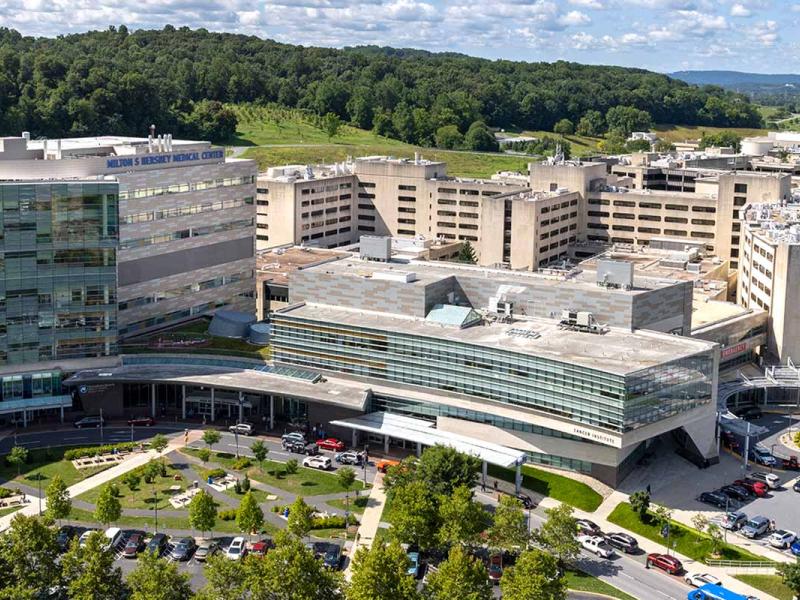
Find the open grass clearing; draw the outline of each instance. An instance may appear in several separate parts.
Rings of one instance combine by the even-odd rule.
[[[0,481],[4,481],[4,487],[14,490],[14,482],[36,487],[40,479],[43,491],[55,475],[59,475],[68,487],[78,482],[102,471],[114,465],[102,465],[79,470],[74,467],[71,461],[63,459],[64,453],[71,447],[61,447],[57,448],[42,448],[29,450],[28,461],[20,467],[18,475],[16,466],[7,463],[4,456],[0,463]]]
[[[793,600],[794,595],[789,587],[784,584],[781,575],[753,574],[747,574],[743,575],[735,575],[735,578],[780,600]]]
[[[586,573],[582,571],[569,569],[565,572],[565,576],[568,589],[576,591],[581,591],[604,595],[622,600],[637,600],[637,599],[592,575]]]
[[[657,124],[653,129],[661,139],[671,143],[682,142],[688,140],[698,140],[702,138],[704,133],[709,135],[727,131],[733,132],[742,137],[765,135],[769,131],[765,129],[747,128],[725,128],[705,126],[691,126],[667,124]]]
[[[350,512],[354,514],[363,514],[369,500],[369,496],[363,496],[355,497],[351,494],[349,505]],[[346,504],[345,499],[334,499],[326,501],[326,504],[344,511],[346,508]]]
[[[710,536],[671,520],[670,531],[670,544],[675,551],[686,556],[699,561],[703,561],[711,555],[712,543]],[[661,535],[661,525],[650,513],[646,522],[641,521],[629,503],[624,502],[617,505],[608,517],[609,521],[662,545],[666,544],[666,540]],[[769,560],[729,544],[722,544],[720,558],[724,560],[755,561],[767,561]]]
[[[565,476],[538,469],[525,464],[522,468],[523,479],[522,486],[541,495],[550,497],[584,511],[591,512],[597,509],[603,501],[603,497],[588,485],[584,483]],[[506,481],[513,482],[515,474],[513,470],[490,465],[488,472],[490,476]]]

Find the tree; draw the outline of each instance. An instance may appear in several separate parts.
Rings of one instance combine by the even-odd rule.
[[[344,587],[340,572],[326,569],[304,545],[297,537],[285,531],[281,531],[275,537],[276,548],[272,549],[260,560],[246,561],[246,582],[252,600],[337,600],[342,597],[340,590]]]
[[[244,495],[237,511],[236,518],[237,525],[240,531],[249,535],[259,530],[262,526],[264,522],[264,514],[251,490]]]
[[[74,543],[62,558],[62,566],[64,579],[70,600],[117,600],[125,596],[121,571],[119,567],[114,567],[115,556],[111,549],[107,548],[105,537],[102,532],[94,532],[89,537],[86,544],[82,547]]]
[[[98,497],[95,508],[94,515],[97,521],[107,526],[111,523],[116,521],[120,518],[122,511],[120,502],[113,492],[112,484],[107,484],[103,489]]]
[[[124,476],[123,481],[128,487],[132,492],[138,489],[141,482],[141,478],[139,474],[135,471],[131,471]]]
[[[451,150],[460,148],[464,143],[464,137],[459,131],[457,125],[445,125],[437,129],[434,136],[434,140],[436,147]]]
[[[217,507],[212,496],[204,490],[202,490],[194,495],[189,505],[189,522],[192,527],[199,530],[204,534],[209,531],[212,531],[216,522],[217,514]]]
[[[632,106],[617,105],[609,109],[606,114],[606,120],[609,130],[618,130],[623,137],[627,137],[634,131],[646,131],[650,129],[652,125],[652,119],[650,113]]]
[[[289,514],[287,520],[287,527],[290,532],[300,538],[304,537],[311,529],[312,523],[313,507],[309,506],[304,500],[302,496],[298,496],[289,508]]]
[[[60,583],[60,575],[57,561],[59,554],[55,530],[47,526],[45,521],[36,517],[17,514],[12,520],[9,528],[0,539],[0,597],[10,599],[35,600],[46,596],[49,589]]]
[[[714,557],[719,556],[722,548],[724,535],[719,525],[715,523],[708,524],[707,532],[711,540],[711,552]]]
[[[329,141],[338,135],[343,123],[340,117],[334,113],[328,112],[322,119],[322,128],[325,132]]]
[[[236,132],[237,120],[236,113],[232,109],[217,101],[207,100],[201,100],[194,103],[190,112],[183,117],[185,126],[189,133],[201,139],[221,142],[231,139]]]
[[[219,442],[221,438],[219,431],[211,429],[206,429],[208,430],[204,430],[202,437],[203,442],[207,444],[209,450],[211,450],[213,446]]]
[[[139,556],[136,567],[127,575],[127,583],[131,592],[130,600],[183,600],[192,597],[189,574],[178,571],[176,563],[160,558],[153,552],[144,552]],[[227,561],[233,563],[239,561]]]
[[[417,600],[419,596],[414,578],[408,576],[408,568],[409,562],[405,552],[398,543],[394,542],[388,545],[380,544],[373,544],[369,550],[362,546],[356,553],[351,568],[351,580],[347,590],[347,600],[373,600],[380,599],[405,600]]]
[[[564,577],[560,573],[558,562],[555,557],[539,549],[530,549],[522,552],[514,565],[505,569],[500,584],[504,600],[565,600],[567,596],[567,589]]]
[[[512,496],[503,494],[496,508],[492,524],[488,531],[488,538],[489,544],[492,548],[509,551],[516,548],[525,547],[529,537],[528,526],[524,508],[520,500]]]
[[[464,486],[460,486],[453,491],[452,495],[448,497],[444,496],[439,499],[439,521],[441,525],[438,532],[438,538],[442,544],[448,545],[471,544],[476,542],[480,533],[485,529],[490,520],[489,515],[480,503],[474,500],[472,490]]]
[[[390,533],[396,540],[402,543],[414,544],[422,548],[429,548],[434,544],[439,525],[439,516],[436,501],[429,487],[423,481],[415,481],[410,483],[392,488],[390,492],[393,509],[393,521]]]
[[[776,570],[782,577],[783,583],[790,589],[794,596],[800,596],[800,562],[794,562],[790,563],[779,563],[776,568]]]
[[[554,125],[553,132],[562,136],[570,135],[574,133],[575,129],[574,123],[570,119],[563,118]]]
[[[650,504],[650,493],[645,490],[639,490],[630,495],[629,502],[633,511],[638,514],[640,521],[644,522],[648,512]]]
[[[497,151],[499,147],[498,143],[494,135],[487,125],[481,121],[476,121],[471,124],[465,135],[463,144],[466,149],[478,151]]]
[[[56,474],[47,488],[46,492],[47,514],[52,520],[59,521],[67,517],[71,510],[71,499],[66,485],[60,475]]]
[[[591,137],[597,137],[601,135],[605,132],[605,121],[602,114],[596,110],[588,110],[581,118],[578,124],[576,131],[579,135]]]
[[[146,483],[152,484],[156,478],[160,475],[162,466],[157,460],[151,459],[142,469],[143,478]]]
[[[431,600],[488,600],[492,597],[492,585],[488,578],[487,570],[483,563],[470,555],[467,551],[460,546],[455,546],[450,551],[447,559],[440,564],[438,570],[429,576],[426,586],[427,597]]]
[[[627,152],[626,145],[626,138],[621,131],[615,129],[607,133],[604,139],[597,144],[600,150],[608,154],[619,154]]]
[[[703,513],[699,512],[693,516],[691,520],[693,525],[699,532],[704,532],[709,523],[709,519]]]
[[[462,245],[457,256],[456,261],[469,264],[475,264],[477,261],[477,257],[474,249],[469,240],[466,240]]]
[[[704,149],[710,147],[732,147],[735,152],[739,152],[741,145],[742,137],[733,131],[722,131],[714,134],[708,134],[704,132],[699,145],[700,149]]]
[[[27,462],[29,452],[27,448],[20,446],[14,446],[6,458],[7,462],[11,465],[16,467],[18,477],[21,471],[21,466]]]
[[[267,456],[269,451],[267,447],[262,440],[257,440],[252,443],[250,448],[263,473],[263,463]]]
[[[298,469],[298,461],[295,459],[288,459],[285,464],[285,469],[286,473],[290,475],[297,473]]]
[[[342,467],[337,472],[337,477],[339,485],[345,490],[346,495],[345,499],[346,511],[349,519],[349,492],[356,480],[356,473],[351,467]]]
[[[210,459],[211,455],[211,451],[207,448],[202,448],[198,450],[198,456],[203,463],[205,464]]]
[[[434,495],[450,495],[455,488],[462,486],[472,488],[476,485],[481,463],[476,457],[461,453],[454,449],[440,445],[436,445],[425,450],[417,464],[414,476],[425,484]]]
[[[573,515],[573,510],[571,506],[563,504],[545,510],[547,519],[533,537],[543,548],[556,557],[560,565],[573,560],[578,556],[581,547],[576,538],[578,531],[577,523]]]
[[[245,600],[248,596],[247,566],[243,560],[232,561],[225,557],[222,552],[208,558],[204,571],[207,582],[199,596],[205,600]]]
[[[651,142],[645,139],[640,139],[636,140],[627,141],[625,145],[626,151],[631,153],[636,152],[649,152],[651,149]]]
[[[150,443],[150,447],[160,454],[168,447],[169,441],[165,435],[161,434],[156,434],[152,439]]]

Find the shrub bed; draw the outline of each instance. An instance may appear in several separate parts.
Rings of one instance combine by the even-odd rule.
[[[78,459],[98,456],[111,453],[115,450],[120,451],[131,451],[141,445],[139,442],[124,442],[117,444],[74,448],[64,451],[64,459],[72,461]]]

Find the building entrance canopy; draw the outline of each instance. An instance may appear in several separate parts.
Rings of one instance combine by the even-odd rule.
[[[524,452],[482,440],[436,429],[432,422],[384,412],[376,412],[361,416],[333,421],[329,424],[372,434],[387,436],[391,438],[404,440],[427,446],[441,445],[453,448],[463,453],[477,457],[483,462],[507,468],[519,466],[526,461]]]

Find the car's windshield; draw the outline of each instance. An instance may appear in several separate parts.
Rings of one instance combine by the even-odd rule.
[[[229,553],[232,554],[238,554],[240,550],[239,548],[235,546],[231,546],[230,550],[229,548]]]
[[[755,520],[749,520],[747,524],[748,527],[757,528],[760,526],[760,522]]]

